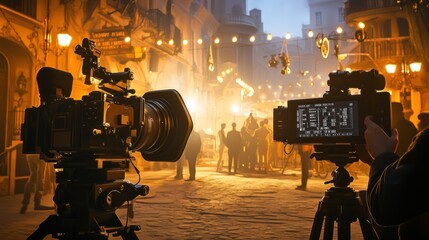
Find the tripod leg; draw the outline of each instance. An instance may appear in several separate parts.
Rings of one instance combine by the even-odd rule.
[[[135,235],[135,231],[137,231],[141,230],[141,227],[137,225],[131,225],[131,226],[124,228],[125,229],[121,232],[121,236],[123,240],[139,240],[136,234]]]
[[[369,221],[368,220],[361,217],[359,217],[359,221],[361,229],[363,235],[363,239],[368,240],[370,240],[377,239],[376,234]]]
[[[351,235],[350,234],[350,224],[352,223],[343,217],[340,217],[338,220],[338,240],[349,240]]]
[[[333,239],[333,236],[334,222],[336,218],[335,216],[326,216],[325,220],[324,231],[323,239],[325,240],[328,239]]]
[[[324,218],[324,215],[322,211],[320,211],[321,206],[321,202],[319,202],[318,210],[317,211],[314,218],[310,236],[310,240],[318,240],[320,236],[321,231]]]
[[[39,240],[44,238],[45,237],[49,234],[57,233],[54,230],[58,227],[57,220],[58,220],[56,215],[51,215],[41,223],[37,229],[37,230],[32,233],[27,239],[28,240]]]

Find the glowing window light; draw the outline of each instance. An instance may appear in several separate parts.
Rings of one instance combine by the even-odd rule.
[[[267,40],[270,41],[271,41],[273,37],[271,33],[268,33],[267,36]]]

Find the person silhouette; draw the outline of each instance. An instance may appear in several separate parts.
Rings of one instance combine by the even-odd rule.
[[[310,157],[313,152],[313,146],[309,144],[300,144],[296,146],[298,146],[298,150],[301,158],[301,185],[299,185],[294,189],[299,190],[306,191],[307,187],[308,178],[311,176],[309,171],[310,171],[312,163],[312,158],[310,158]]]
[[[225,147],[225,138],[226,140],[225,131],[226,125],[225,123],[221,123],[221,128],[218,132],[219,145],[218,152],[218,159],[217,168],[217,172],[221,172],[223,167],[223,155]]]
[[[269,168],[268,161],[268,152],[270,131],[268,129],[265,121],[260,121],[260,128],[256,129],[254,134],[256,138],[257,143],[258,163],[258,169],[260,172],[263,167],[265,173],[267,173]]]
[[[22,206],[19,213],[23,214],[26,213],[31,196],[31,192],[35,191],[34,198],[34,210],[52,210],[56,208],[52,206],[45,206],[41,204],[41,199],[42,199],[44,183],[43,183],[46,166],[46,162],[40,158],[39,154],[26,154],[26,157],[30,173],[30,176],[25,185],[24,189],[24,193],[22,202]]]
[[[421,131],[427,127],[428,125],[429,127],[429,112],[421,112],[418,116],[419,121],[418,126],[418,130]]]
[[[187,178],[187,181],[191,181],[195,180],[196,172],[196,167],[197,157],[201,150],[201,147],[202,143],[200,134],[194,130],[193,129],[190,135],[184,151],[185,157],[188,161],[189,173],[190,175],[188,180]]]
[[[241,136],[240,132],[236,129],[236,125],[237,126],[235,122],[231,123],[232,129],[227,133],[226,140],[225,142],[228,149],[228,174],[236,173],[237,171],[238,163],[239,159],[239,155],[242,148]],[[234,165],[233,168],[233,173],[232,170],[232,164]]]
[[[405,118],[403,111],[403,107],[401,103],[399,102],[392,102],[392,128],[396,128],[399,134],[399,141],[398,146],[396,152],[399,156],[403,155],[407,150],[414,137],[417,133],[418,131],[414,124],[410,121]]]
[[[384,239],[429,239],[429,207],[426,197],[427,179],[426,174],[429,164],[426,158],[428,143],[429,145],[429,128],[426,128],[415,136],[407,151],[401,157],[395,153],[401,135],[394,128],[390,136],[385,133],[382,128],[373,121],[371,116],[367,116],[364,121],[366,127],[365,134],[366,149],[372,158],[362,158],[366,163],[370,165],[370,171],[367,190],[366,193],[367,203],[371,216],[378,225],[383,226],[399,226],[395,234],[392,238],[381,238]]]
[[[243,125],[245,129],[249,132],[249,134],[253,135],[255,131],[259,126],[257,121],[255,117],[254,118],[253,113],[250,113],[248,118],[245,121]]]

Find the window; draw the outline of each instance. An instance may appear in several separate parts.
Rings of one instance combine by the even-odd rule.
[[[397,21],[398,28],[399,34],[399,36],[403,37],[404,36],[410,36],[410,34],[407,20],[403,18],[398,18]]]
[[[322,12],[317,12],[315,13],[316,21],[316,26],[322,26]]]
[[[383,29],[382,36],[385,38],[390,38],[391,36],[391,22],[390,20],[386,20],[383,24]]]

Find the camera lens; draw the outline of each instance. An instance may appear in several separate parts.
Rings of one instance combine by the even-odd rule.
[[[142,96],[145,100],[144,121],[142,133],[140,135],[137,146],[134,150],[138,150],[146,160],[153,161],[166,161],[173,162],[178,160],[183,152],[185,146],[193,125],[192,120],[187,110],[183,100],[176,90],[163,90],[147,92]]]

